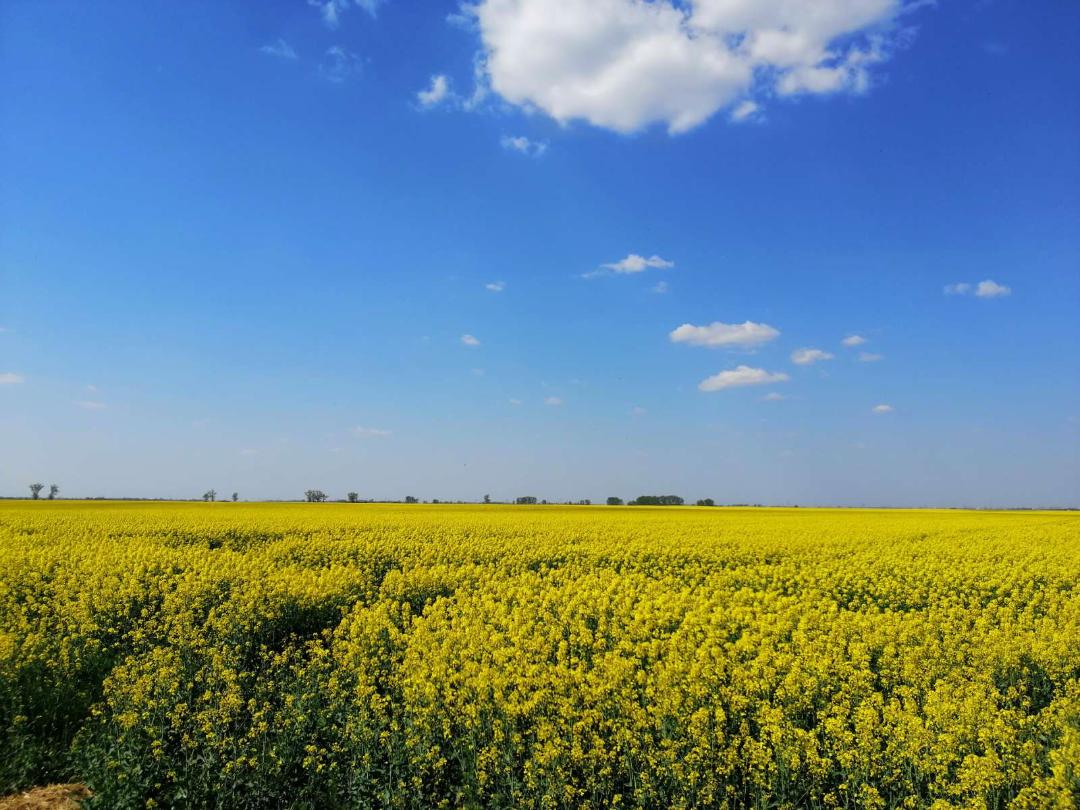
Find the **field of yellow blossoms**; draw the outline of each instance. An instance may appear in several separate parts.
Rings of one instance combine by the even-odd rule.
[[[578,507],[8,502],[0,506],[0,791],[77,779],[94,790],[94,807],[499,808],[1076,808],[1080,791],[1080,513]]]

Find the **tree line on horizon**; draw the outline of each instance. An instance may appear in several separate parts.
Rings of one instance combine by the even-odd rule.
[[[619,497],[611,496],[606,499],[606,506],[680,506],[685,504],[684,498],[676,495],[640,495],[633,500],[625,501]],[[329,500],[328,495],[320,489],[307,489],[304,494],[304,501],[308,503],[322,503]],[[549,505],[549,501],[532,496],[521,496],[514,499],[513,505]],[[39,500],[46,485],[39,483],[34,483],[29,486],[32,500]],[[372,500],[362,501],[358,492],[349,490],[344,501],[349,503],[376,502]],[[200,499],[206,502],[217,502],[217,491],[212,488],[203,493]],[[46,499],[54,501],[59,493],[59,486],[51,483]],[[695,506],[715,506],[715,501],[711,498],[696,500]],[[576,501],[565,501],[564,505],[592,505],[592,501],[587,499]],[[403,502],[407,504],[417,504],[421,501],[415,496],[410,495],[405,497]],[[479,503],[487,504],[500,503],[492,500],[490,494],[485,494]],[[239,493],[234,491],[229,499],[233,502],[239,502]],[[452,503],[432,498],[431,504]],[[456,501],[455,503],[476,503],[478,502]]]

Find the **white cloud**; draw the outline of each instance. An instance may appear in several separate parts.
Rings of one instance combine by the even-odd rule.
[[[762,369],[741,365],[734,369],[723,371],[704,380],[698,386],[699,390],[706,392],[718,391],[730,388],[777,383],[787,381],[790,376],[781,372],[771,373]]]
[[[893,406],[886,404],[878,404],[872,408],[872,412],[876,414],[885,414],[893,412],[894,410]]]
[[[438,74],[431,76],[428,88],[417,92],[417,99],[421,106],[428,108],[436,106],[451,97],[449,85],[449,79],[444,75]]]
[[[606,263],[601,266],[618,274],[633,274],[642,272],[648,269],[669,269],[675,266],[674,262],[662,258],[655,254],[647,258],[633,253],[616,262]]]
[[[485,289],[486,289],[492,292],[500,292],[504,291],[505,287],[505,282],[501,281],[496,281],[485,284]]]
[[[393,431],[382,429],[368,427],[357,426],[352,428],[351,432],[354,437],[363,439],[372,438],[381,438],[391,436]]]
[[[25,378],[20,374],[9,372],[4,373],[0,373],[0,385],[20,384],[24,382]]]
[[[482,0],[463,9],[474,16],[480,39],[481,85],[525,110],[539,109],[562,123],[577,119],[620,132],[630,132],[658,122],[675,134],[699,125],[722,108],[733,107],[745,121],[756,109],[745,106],[756,96],[864,92],[870,85],[872,67],[886,60],[910,32],[902,30],[896,21],[903,13],[924,4],[924,0],[592,0],[561,0],[554,9],[551,0]]]
[[[761,107],[757,102],[747,99],[737,104],[732,110],[729,117],[734,122],[739,123],[753,120],[759,116]]]
[[[296,60],[298,57],[294,49],[283,38],[279,38],[273,43],[264,45],[260,48],[260,52],[280,59],[291,60]]]
[[[973,295],[980,298],[991,298],[1008,296],[1012,292],[1011,288],[988,279],[980,282],[976,285],[965,282],[951,284],[944,286],[944,294],[949,295]]]
[[[639,406],[632,407],[630,412],[632,416],[645,416],[648,412],[646,408]]]
[[[652,293],[659,294],[666,294],[669,290],[669,284],[665,281],[660,281],[650,289]]]
[[[563,401],[561,398],[554,396],[548,396],[544,401],[545,405],[552,406],[559,406],[563,405]]]
[[[460,339],[461,343],[467,346],[474,347],[481,345],[480,340],[470,334],[463,334]]]
[[[883,359],[883,355],[869,352],[860,352],[858,358],[859,362],[877,362]]]
[[[384,0],[308,0],[308,5],[319,9],[320,15],[327,26],[336,29],[340,24],[340,18],[342,13],[354,5],[364,10],[372,17],[376,16],[377,10]]]
[[[334,45],[328,48],[323,59],[318,68],[319,74],[325,79],[334,83],[341,83],[362,71],[362,60],[357,54],[341,46]]]
[[[765,401],[780,401],[785,399],[784,395],[777,392],[771,392],[762,398]]]
[[[811,348],[802,348],[795,351],[791,354],[791,358],[792,362],[798,365],[809,365],[819,361],[830,360],[834,358],[834,355],[821,349]]]
[[[516,398],[509,398],[508,403],[514,406],[519,406],[523,404],[523,400]]]
[[[534,141],[524,136],[509,136],[503,135],[500,140],[500,143],[503,148],[510,151],[514,151],[532,157],[540,157],[545,153],[548,147],[547,142]]]
[[[77,406],[85,410],[103,410],[107,407],[105,403],[98,401],[80,400],[73,403]]]
[[[741,324],[727,324],[718,321],[705,326],[696,326],[688,323],[680,326],[669,334],[670,341],[677,343],[685,343],[696,346],[717,347],[752,347],[768,342],[779,336],[780,332],[769,325],[747,321]]]
[[[857,334],[853,334],[844,337],[841,341],[841,344],[846,347],[856,347],[865,344],[868,340],[864,337]]]
[[[975,292],[976,296],[982,298],[1004,297],[1011,294],[1011,289],[1007,286],[999,284],[991,280],[983,280],[977,286]]]

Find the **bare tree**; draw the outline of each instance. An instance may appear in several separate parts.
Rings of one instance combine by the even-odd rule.
[[[48,497],[49,500],[54,500],[59,492],[59,487],[55,484],[51,484],[49,488],[49,492]]]
[[[32,499],[38,499],[40,491],[44,488],[44,484],[40,483],[34,483],[29,486],[30,490]]]
[[[206,492],[202,496],[204,501],[211,502],[216,501],[216,490],[211,489]]]

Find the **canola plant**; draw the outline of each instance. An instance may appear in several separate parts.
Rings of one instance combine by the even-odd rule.
[[[98,807],[351,808],[996,808],[1073,810],[1080,796],[1080,515],[1074,513],[589,507],[5,502],[0,517],[0,792],[58,780],[85,780]]]

